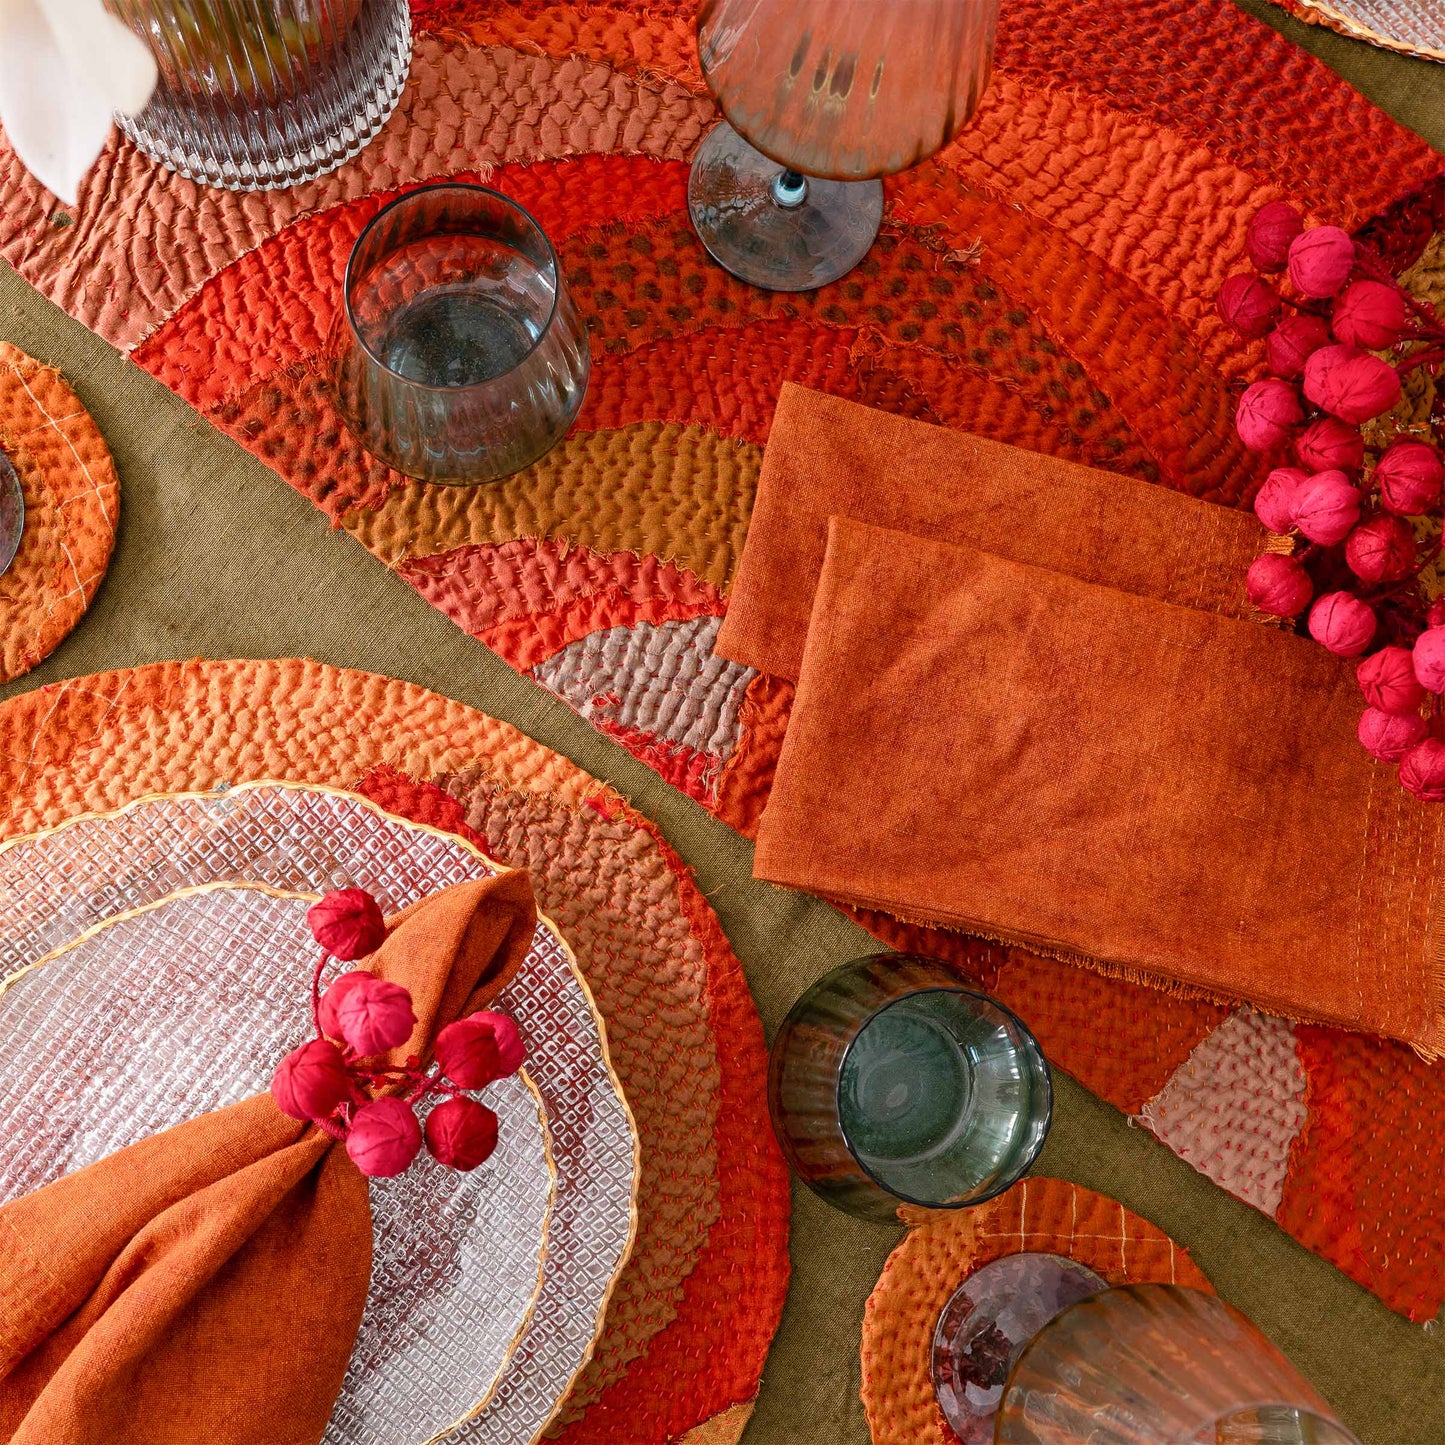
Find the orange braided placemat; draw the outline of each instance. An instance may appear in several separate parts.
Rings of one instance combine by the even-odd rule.
[[[0,579],[0,683],[21,676],[43,660],[75,626],[98,590],[113,548],[119,515],[119,483],[109,450],[93,420],[58,371],[43,365],[12,345],[0,341],[0,444],[20,479],[25,509],[24,529],[15,559]]]
[[[1225,331],[1212,306],[1220,280],[1243,264],[1246,219],[1264,201],[1288,196],[1310,216],[1366,233],[1423,295],[1445,272],[1440,158],[1317,62],[1224,0],[1002,0],[997,71],[979,114],[952,147],[888,183],[884,231],[869,258],[843,281],[807,296],[752,291],[708,262],[686,218],[687,159],[715,116],[694,58],[695,0],[413,0],[417,32],[412,78],[396,115],[367,151],[328,177],[287,190],[245,196],[207,190],[158,169],[117,141],[87,180],[76,214],[58,208],[0,147],[0,253],[35,286],[190,401],[448,615],[722,818],[745,831],[762,805],[787,710],[787,687],[712,657],[778,388],[784,378],[1236,505],[1247,503],[1265,468],[1233,436],[1234,388],[1258,368],[1256,350]],[[1143,1116],[1170,1147],[1414,1319],[1432,1318],[1445,1297],[1445,1079],[1397,1046],[1179,999],[870,915],[878,936],[940,954],[1020,1008],[1056,1062],[1120,1108]],[[483,177],[529,207],[551,234],[593,342],[592,387],[571,436],[519,477],[473,491],[416,485],[371,462],[343,429],[328,396],[323,348],[352,239],[390,193],[438,176]]]
[[[1166,1234],[1116,1201],[1056,1178],[1030,1177],[977,1209],[945,1212],[914,1211],[918,1224],[892,1252],[866,1305],[862,1341],[862,1398],[874,1445],[957,1445],[939,1407],[930,1374],[932,1343],[939,1316],[961,1282],[976,1269],[1003,1256],[1028,1251],[1066,1256],[1096,1272],[1109,1284],[1172,1283],[1214,1292],[1204,1275]]]
[[[787,1283],[788,1178],[766,1117],[764,1038],[742,971],[690,873],[653,827],[608,787],[504,723],[409,684],[301,660],[163,664],[58,683],[0,704],[0,840],[87,812],[109,810],[141,796],[264,779],[327,783],[364,794],[392,813],[458,833],[502,863],[530,870],[540,905],[567,937],[606,1020],[610,1049],[642,1139],[636,1246],[611,1298],[602,1337],[560,1416],[564,1441],[655,1445],[692,1439],[731,1445],[747,1421]]]

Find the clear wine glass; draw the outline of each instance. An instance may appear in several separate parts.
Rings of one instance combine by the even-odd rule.
[[[812,290],[845,274],[866,254],[882,222],[883,194],[879,178],[912,166],[946,145],[976,111],[991,72],[998,0],[702,0],[697,29],[702,72],[727,121],[708,134],[697,152],[689,179],[689,204],[694,226],[714,259],[751,285],[782,291]]]
[[[25,523],[25,510],[23,492],[17,472],[4,451],[0,449],[0,575],[4,574],[13,562],[19,548]]]
[[[993,1439],[1001,1445],[1169,1445],[1360,1445],[1310,1385],[1243,1315],[1212,1295],[1176,1286],[1148,1284],[1105,1290],[1069,1307],[1040,1329],[1014,1366],[998,1410]]]
[[[951,1209],[979,1203],[1011,1186],[1032,1164],[1046,1136],[1052,1109],[1052,1080],[1041,1050],[1021,1020],[997,1001],[964,987],[937,961],[911,955],[879,954],[845,964],[816,983],[794,1005],[773,1043],[769,1073],[769,1104],[778,1138],[799,1177],[830,1204],[861,1217],[897,1223],[902,1203]]]
[[[585,396],[590,364],[587,334],[568,294],[554,249],[534,219],[511,199],[483,186],[446,182],[413,190],[384,207],[360,234],[349,261],[331,344],[337,405],[351,430],[373,456],[407,475],[430,481],[474,484],[503,478],[535,462],[565,435]]]

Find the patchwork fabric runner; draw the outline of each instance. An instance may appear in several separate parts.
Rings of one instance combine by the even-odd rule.
[[[1445,297],[1441,159],[1314,61],[1222,0],[1003,0],[997,73],[978,117],[948,151],[889,183],[883,236],[853,275],[812,295],[752,291],[709,263],[685,215],[687,158],[716,116],[695,65],[692,0],[419,0],[413,77],[396,116],[360,158],[316,183],[254,196],[208,191],[159,170],[124,143],[107,150],[73,212],[59,206],[0,150],[0,253],[46,295],[136,360],[262,459],[451,618],[743,832],[754,826],[786,716],[790,685],[713,657],[775,398],[784,379],[1238,506],[1247,503],[1261,468],[1232,437],[1232,389],[1256,360],[1213,316],[1213,292],[1242,259],[1245,222],[1263,201],[1287,196],[1314,219],[1365,231],[1419,293]],[[1057,1064],[1151,1127],[1171,1147],[1412,1318],[1433,1317],[1445,1295],[1445,1079],[1401,1046],[1183,999],[1011,951],[867,917],[878,936],[946,956],[1022,1010]],[[484,178],[530,208],[552,237],[593,340],[592,388],[572,435],[526,474],[478,491],[424,486],[386,471],[359,451],[328,401],[322,352],[349,247],[363,223],[399,188],[440,176]],[[1408,404],[1434,404],[1420,379]]]

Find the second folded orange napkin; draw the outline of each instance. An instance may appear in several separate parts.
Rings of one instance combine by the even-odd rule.
[[[1445,1049],[1445,938],[1440,809],[1411,799],[1354,739],[1361,703],[1351,667],[1308,640],[1272,628],[1121,591],[968,547],[834,518],[829,523],[795,702],[756,849],[758,877],[921,921],[952,925],[1162,983],[1176,982],[1285,1014],[1393,1035],[1432,1055]]]

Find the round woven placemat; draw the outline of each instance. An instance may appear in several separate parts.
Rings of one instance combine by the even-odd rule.
[[[916,1210],[910,1215],[916,1225],[892,1253],[866,1305],[862,1341],[862,1397],[874,1445],[957,1445],[937,1403],[930,1374],[931,1345],[938,1318],[957,1287],[970,1272],[1005,1255],[1028,1251],[1061,1254],[1089,1267],[1112,1285],[1152,1282],[1173,1283],[1213,1291],[1204,1275],[1166,1234],[1116,1201],[1062,1180],[1033,1176],[977,1209],[944,1212]]]
[[[613,1062],[636,1119],[643,1147],[637,1243],[612,1297],[603,1334],[558,1420],[565,1441],[731,1443],[745,1424],[781,1309],[787,1278],[788,1179],[766,1118],[764,1037],[739,964],[687,868],[648,822],[607,786],[502,722],[409,684],[301,660],[172,663],[90,676],[30,692],[0,706],[0,840],[158,792],[205,789],[262,778],[332,784],[360,793],[393,813],[458,833],[504,864],[529,868],[541,906],[568,939],[606,1020]]]
[[[1345,35],[1383,48],[1438,61],[1445,61],[1445,0],[1328,0],[1274,0],[1283,8],[1307,23],[1324,25]]]
[[[50,654],[75,626],[95,595],[113,550],[119,513],[119,483],[108,447],[91,417],[59,372],[40,363],[12,345],[0,341],[0,448],[7,454],[20,479],[25,505],[24,528],[16,558],[0,579],[0,683],[23,675]]]

